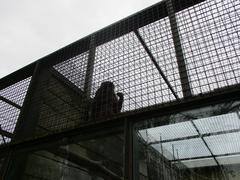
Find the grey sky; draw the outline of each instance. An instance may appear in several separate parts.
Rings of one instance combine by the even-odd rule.
[[[95,0],[53,0],[49,1],[45,0],[38,1],[30,0],[0,0],[0,21],[1,25],[0,32],[0,58],[1,62],[0,71],[0,78],[48,54],[104,27],[136,12],[160,1],[161,0],[103,0],[99,1]]]

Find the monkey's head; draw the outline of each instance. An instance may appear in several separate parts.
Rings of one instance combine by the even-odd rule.
[[[115,87],[113,83],[109,81],[104,81],[106,82],[101,83],[101,87],[99,88],[108,89],[113,89],[114,91]]]
[[[113,83],[109,81],[104,81],[106,82],[102,82],[100,87],[97,91],[96,94],[97,98],[98,96],[102,96],[107,95],[115,93],[114,92],[115,87]]]

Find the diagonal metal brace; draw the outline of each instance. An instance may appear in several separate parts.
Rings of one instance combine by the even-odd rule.
[[[0,100],[3,101],[8,104],[15,107],[16,108],[21,109],[21,106],[17,104],[2,96],[0,96]]]
[[[139,33],[138,30],[134,30],[134,32],[141,44],[147,53],[153,63],[157,69],[159,73],[164,80],[170,90],[176,99],[179,100],[179,97],[178,96],[171,85],[167,78],[161,69],[154,57],[150,50],[147,46],[143,39]]]

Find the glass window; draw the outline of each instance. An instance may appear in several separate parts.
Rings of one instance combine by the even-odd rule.
[[[167,116],[139,122],[134,126],[134,153],[133,153],[135,162],[134,175],[135,179],[145,180],[168,179],[174,180],[177,179],[183,179],[200,180],[198,179],[234,180],[240,178],[240,118],[239,113],[240,102],[230,102],[228,103],[220,104],[184,112]]]
[[[122,134],[116,134],[108,136],[97,136],[93,139],[83,140],[77,142],[71,143],[66,143],[66,138],[61,142],[68,145],[52,146],[52,145],[44,149],[29,153],[26,159],[26,164],[22,179],[27,180],[64,180],[96,180],[123,179],[123,151],[124,139]],[[10,173],[16,171],[12,169]]]

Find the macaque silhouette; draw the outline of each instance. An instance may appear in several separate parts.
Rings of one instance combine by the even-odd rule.
[[[104,118],[108,118],[112,116],[117,113],[121,112],[123,101],[123,93],[119,93],[115,94],[115,87],[113,83],[109,81],[106,81],[102,83],[100,87],[96,92],[95,96],[92,103],[92,109],[91,113],[92,119],[97,120],[101,120]]]

